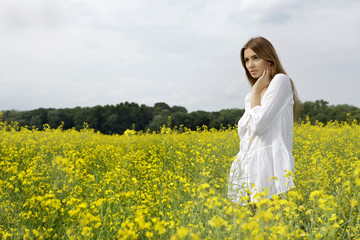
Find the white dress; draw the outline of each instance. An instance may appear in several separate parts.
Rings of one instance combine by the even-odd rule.
[[[270,83],[261,100],[261,105],[251,108],[251,92],[245,97],[245,111],[238,123],[238,132],[240,140],[240,150],[232,164],[229,177],[229,184],[228,195],[231,200],[238,203],[241,196],[250,195],[250,201],[253,201],[254,195],[258,192],[268,191],[267,199],[275,195],[287,192],[290,188],[294,187],[293,177],[286,174],[287,172],[295,170],[294,161],[292,154],[293,136],[293,94],[289,77],[284,74],[277,74]],[[250,194],[246,193],[246,189],[250,190]]]

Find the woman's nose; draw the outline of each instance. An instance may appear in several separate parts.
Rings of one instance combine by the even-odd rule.
[[[254,62],[250,60],[249,59],[248,66],[250,67],[254,67]]]

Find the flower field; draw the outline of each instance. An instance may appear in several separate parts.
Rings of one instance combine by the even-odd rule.
[[[195,131],[180,128],[174,130],[164,127],[160,133],[146,133],[129,130],[123,135],[103,135],[85,127],[82,131],[45,128],[42,132],[0,122],[0,239],[7,239],[288,239],[360,239],[359,191],[360,187],[360,126],[356,123],[330,123],[326,126],[304,123],[294,126],[295,187],[283,199],[275,195],[271,201],[259,195],[256,205],[239,206],[227,200],[227,188],[230,165],[239,149],[239,141],[236,128],[215,130],[204,127]]]

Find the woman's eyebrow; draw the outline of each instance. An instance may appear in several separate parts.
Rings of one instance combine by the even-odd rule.
[[[255,53],[254,55],[250,56],[250,58],[257,57],[257,55]],[[244,57],[244,59],[249,59],[249,57]]]

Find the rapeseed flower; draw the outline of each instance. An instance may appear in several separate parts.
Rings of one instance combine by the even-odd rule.
[[[359,198],[357,194],[360,186],[360,141],[353,141],[360,136],[360,126],[355,124],[330,123],[326,125],[305,123],[294,126],[294,146],[295,172],[284,172],[287,178],[294,177],[296,187],[283,196],[275,196],[266,200],[264,193],[256,194],[256,204],[248,204],[249,196],[241,196],[240,205],[232,203],[227,197],[227,183],[229,167],[238,151],[239,140],[235,128],[216,130],[201,126],[195,131],[184,128],[180,131],[165,126],[159,133],[128,131],[123,135],[104,135],[94,132],[88,126],[80,131],[55,129],[46,126],[43,132],[0,122],[0,239],[54,239],[64,235],[70,239],[105,239],[115,237],[119,239],[253,239],[330,239],[359,238]]]

